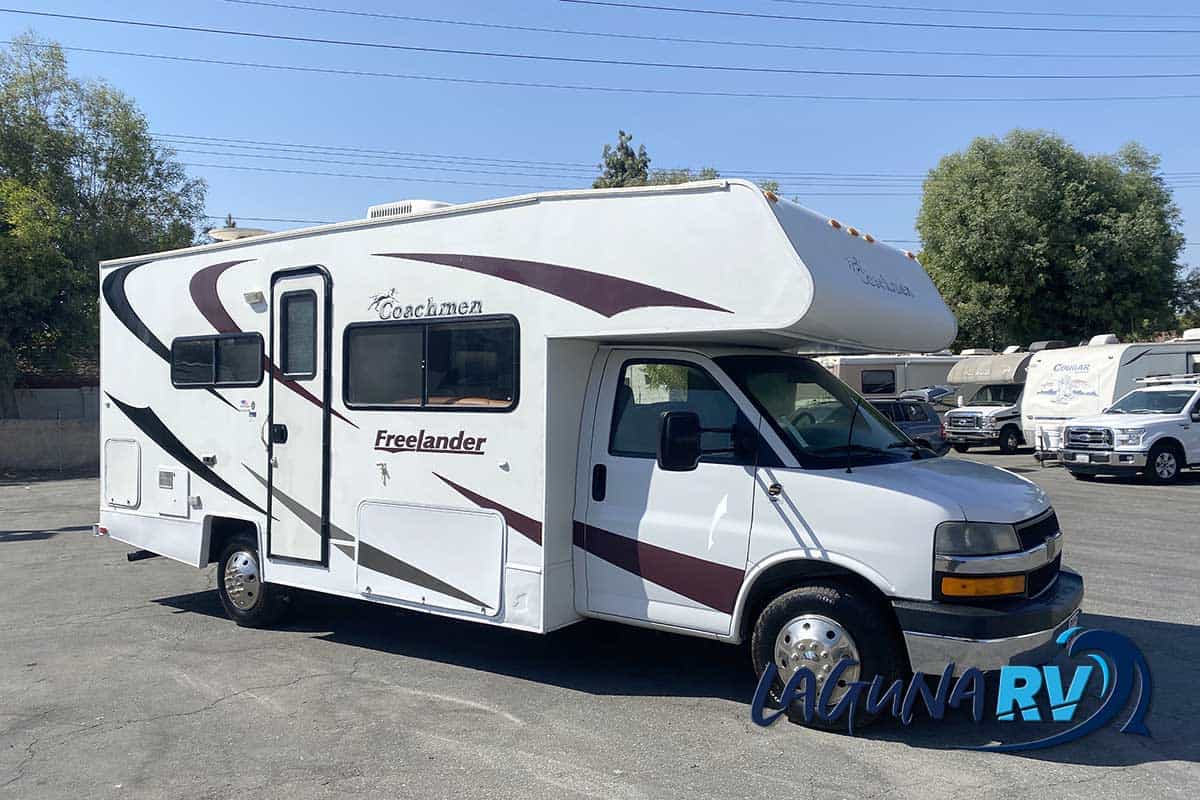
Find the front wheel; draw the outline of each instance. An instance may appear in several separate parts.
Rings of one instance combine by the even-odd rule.
[[[1021,436],[1019,431],[1016,427],[1009,426],[1002,430],[999,440],[999,449],[1001,454],[1013,454],[1017,452],[1021,443]]]
[[[1145,475],[1149,482],[1162,485],[1175,483],[1178,479],[1181,466],[1181,458],[1178,449],[1166,443],[1159,443],[1152,447],[1148,455]]]
[[[238,535],[229,542],[218,561],[217,588],[221,602],[228,616],[239,626],[250,627],[269,627],[281,619],[290,606],[290,596],[284,587],[264,583],[261,578],[261,563],[255,538],[249,535]]]
[[[777,597],[760,612],[753,632],[751,651],[755,672],[761,677],[768,664],[775,663],[778,675],[771,689],[772,699],[779,703],[786,681],[803,666],[815,675],[818,698],[839,660],[847,657],[859,663],[842,672],[837,687],[831,690],[829,700],[831,707],[841,700],[854,680],[869,682],[876,676],[882,676],[885,685],[908,674],[908,667],[900,637],[888,610],[858,588],[838,581],[830,581],[796,588]],[[805,722],[794,708],[788,717],[796,722],[826,729],[841,729],[848,723],[845,716],[830,722],[817,717]],[[854,717],[855,725],[870,724],[873,720],[856,707]]]

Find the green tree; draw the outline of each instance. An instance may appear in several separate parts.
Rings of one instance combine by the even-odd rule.
[[[1174,324],[1173,307],[1181,268],[1177,262],[1183,243],[1179,211],[1158,172],[1159,160],[1137,144],[1128,144],[1112,155],[1084,155],[1059,137],[1045,132],[1015,130],[1002,138],[976,138],[965,151],[945,156],[927,177],[917,227],[924,245],[923,264],[959,319],[959,344],[999,346],[1055,337],[1074,342],[1100,332],[1114,332],[1125,337],[1141,337]]]
[[[1200,327],[1200,268],[1194,268],[1180,279],[1176,297],[1176,309],[1178,316],[1178,329],[1186,329]]]
[[[659,185],[678,184],[696,181],[712,180],[720,177],[720,173],[715,168],[705,167],[698,170],[693,170],[689,168],[682,168],[659,170],[652,171],[646,183],[650,185]]]
[[[619,129],[617,146],[605,144],[602,152],[601,175],[593,182],[593,188],[608,188],[645,185],[648,181],[650,160],[644,145],[639,145],[636,151],[631,146],[633,135]]]
[[[170,150],[155,145],[143,115],[129,98],[105,83],[71,78],[61,47],[25,33],[0,52],[0,178],[6,182],[2,249],[17,256],[1,265],[5,276],[0,286],[0,304],[6,319],[25,319],[29,334],[0,347],[0,410],[10,414],[15,360],[34,347],[63,361],[76,354],[95,355],[98,342],[97,307],[98,261],[192,244],[203,216],[204,182],[189,178]],[[45,268],[61,257],[70,265],[67,274],[50,271],[53,281],[22,274],[22,270]]]

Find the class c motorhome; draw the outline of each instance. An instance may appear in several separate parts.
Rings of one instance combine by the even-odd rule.
[[[928,457],[853,391],[798,351],[938,350],[954,339],[956,323],[917,260],[744,181],[724,180],[663,187],[558,192],[452,206],[414,205],[368,219],[102,263],[102,492],[98,533],[196,567],[217,564],[217,589],[227,613],[241,625],[268,625],[287,609],[293,587],[543,634],[592,616],[750,645],[756,670],[775,662],[783,681],[803,665],[817,672],[842,655],[860,662],[848,679],[961,666],[995,667],[1037,653],[1073,618],[1084,590],[1079,576],[1061,567],[1062,534],[1046,496],[1026,479],[983,465]]]
[[[1036,443],[1038,460],[1055,460],[1063,446],[1063,429],[1070,419],[1099,415],[1119,398],[1138,386],[1137,379],[1200,372],[1200,328],[1186,331],[1182,337],[1159,343],[1120,343],[1113,334],[1104,334],[1093,337],[1087,345],[1039,352],[1030,360],[1021,408],[1023,434],[1027,442]]]
[[[947,441],[959,452],[966,452],[973,447],[997,446],[1002,453],[1010,454],[1026,443],[1021,429],[1020,404],[1029,361],[1034,354],[1009,348],[1003,353],[980,350],[965,350],[960,354],[964,356],[950,371],[946,381],[956,387],[953,400],[957,405],[943,416]]]

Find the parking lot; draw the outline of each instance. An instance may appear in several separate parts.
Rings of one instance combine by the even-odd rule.
[[[160,559],[128,564],[123,546],[89,535],[99,495],[96,479],[0,481],[0,797],[226,797],[254,792],[267,797],[690,797],[1194,797],[1200,782],[1200,746],[1193,726],[1200,709],[1194,675],[1200,659],[1200,473],[1188,473],[1177,487],[1155,487],[1110,478],[1078,483],[1059,468],[1041,469],[1027,451],[1011,457],[972,453],[964,457],[999,464],[1036,481],[1049,492],[1066,532],[1066,563],[1086,575],[1085,625],[1116,630],[1136,640],[1148,657],[1156,685],[1148,739],[1108,730],[1061,748],[1008,755],[974,753],[952,748],[988,741],[993,730],[956,718],[942,724],[920,719],[908,730],[890,721],[853,736],[779,725],[763,730],[750,722],[748,705],[755,683],[744,649],[594,621],[542,638],[327,597],[303,597],[291,622],[277,630],[242,630],[226,620],[213,590],[214,575]]]

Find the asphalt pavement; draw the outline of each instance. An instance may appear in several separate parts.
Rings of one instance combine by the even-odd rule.
[[[99,491],[96,479],[0,479],[0,798],[412,797],[417,798],[847,798],[1194,797],[1200,794],[1200,693],[1194,677],[1200,660],[1200,473],[1187,474],[1179,487],[1156,487],[1113,479],[1079,483],[1059,468],[1040,469],[1028,452],[1012,456],[972,453],[965,457],[1004,466],[1041,484],[1050,493],[1066,533],[1065,562],[1086,576],[1083,624],[1122,632],[1142,646],[1156,683],[1148,738],[1105,729],[1079,742],[1043,751],[995,755],[955,749],[995,738],[997,724],[978,726],[960,716],[938,723],[919,718],[908,729],[890,721],[855,734],[818,732],[783,723],[764,729],[751,723],[748,705],[756,682],[743,648],[601,622],[585,622],[544,638],[336,598],[303,596],[291,622],[276,630],[242,630],[225,619],[213,588],[215,575],[160,559],[127,564],[124,546],[91,536]]]

